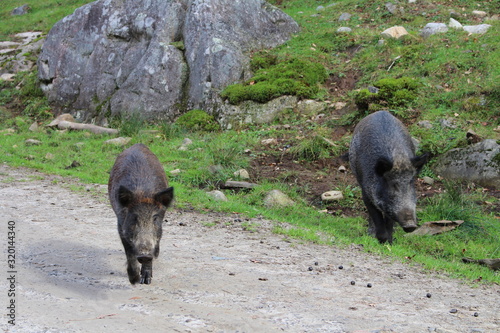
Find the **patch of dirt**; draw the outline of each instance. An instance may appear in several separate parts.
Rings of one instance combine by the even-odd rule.
[[[498,330],[500,319],[498,308],[500,286],[494,285],[472,287],[443,275],[427,272],[416,266],[365,253],[360,245],[341,248],[306,243],[271,233],[272,222],[258,218],[247,220],[236,214],[228,215],[179,210],[174,208],[167,213],[159,258],[154,263],[154,277],[151,285],[130,285],[126,276],[125,256],[116,228],[116,219],[107,200],[106,185],[81,185],[75,180],[0,165],[0,207],[1,227],[0,238],[7,249],[7,223],[15,225],[15,296],[7,299],[7,291],[11,286],[8,280],[6,250],[2,261],[3,271],[0,285],[4,310],[0,327],[5,332],[91,332],[114,331],[147,332],[434,332],[492,332]],[[16,301],[15,326],[8,325],[5,309],[12,298]],[[87,189],[77,193],[67,189],[76,185]]]
[[[347,95],[347,93],[355,89],[357,82],[361,76],[360,71],[352,70],[347,73],[341,73],[331,74],[325,83],[326,88],[327,87],[329,94],[332,98],[339,97],[343,97]],[[352,48],[352,51],[347,50],[348,53],[353,55],[362,47],[357,46]]]

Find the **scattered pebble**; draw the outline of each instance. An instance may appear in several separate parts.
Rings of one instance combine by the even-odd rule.
[[[429,293],[427,293],[426,296],[427,298],[431,298],[432,295]]]
[[[314,265],[317,266],[320,264],[316,261],[315,263],[314,261]]]
[[[370,284],[369,282],[367,285],[368,288],[371,288],[372,286],[371,282]]]
[[[343,269],[343,266],[341,265],[337,268],[339,269]]]
[[[351,285],[355,285],[355,281],[351,281],[351,283],[350,281]]]
[[[313,267],[309,267],[308,269],[309,271],[313,271]]]
[[[478,317],[479,316],[478,312],[475,312],[474,315],[474,317]]]
[[[452,309],[451,308],[450,313],[456,313],[459,311],[456,309]]]

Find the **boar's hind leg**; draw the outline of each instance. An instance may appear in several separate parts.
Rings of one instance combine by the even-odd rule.
[[[369,217],[369,233],[376,237],[380,243],[388,242],[392,245],[393,222],[389,218],[385,218],[382,212],[381,212],[372,204],[370,200],[363,198],[368,211]]]
[[[132,249],[125,240],[121,239],[126,253],[127,261],[127,271],[130,283],[134,284],[140,281],[140,271],[139,262],[138,262],[133,250]]]

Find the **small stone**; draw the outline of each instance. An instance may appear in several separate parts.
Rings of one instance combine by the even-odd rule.
[[[191,139],[187,138],[185,138],[182,143],[182,145],[187,146],[193,144],[193,141]]]
[[[451,309],[449,312],[454,314],[455,313],[459,312],[458,311],[457,309]]]
[[[348,27],[341,27],[337,29],[337,32],[342,33],[347,33],[352,32],[352,29]]]
[[[31,126],[30,124],[29,131],[30,131],[34,132],[38,130],[39,127],[37,122],[34,122]]]
[[[383,37],[388,38],[400,39],[402,37],[406,35],[408,35],[408,33],[404,27],[400,26],[394,26],[383,31],[381,34]]]
[[[47,153],[45,156],[46,159],[49,160],[53,160],[55,157],[55,155],[51,153]]]
[[[250,176],[247,170],[243,169],[237,170],[239,171],[234,172],[234,176],[240,179],[242,179],[246,180],[250,179]]]
[[[324,201],[332,201],[341,200],[344,198],[342,192],[340,191],[330,191],[326,192],[321,195],[321,199]]]
[[[267,139],[261,140],[261,144],[266,146],[270,145],[274,145],[278,143],[277,139],[271,138],[269,139]]]
[[[42,143],[41,141],[34,139],[27,139],[25,142],[25,144],[29,146],[36,145],[41,145]]]
[[[473,12],[472,10],[472,15],[479,18],[485,18],[487,15],[488,14],[484,11],[474,10]]]
[[[454,123],[454,120],[450,118],[446,119],[440,119],[439,122],[442,128],[453,128],[453,129],[457,127]]]
[[[438,33],[444,33],[448,31],[448,28],[446,24],[442,23],[427,23],[425,27],[421,30],[421,35],[425,38]]]
[[[18,7],[11,11],[11,15],[14,16],[24,15],[28,13],[31,8],[26,4],[22,5],[23,6]]]
[[[313,271],[313,267],[309,267],[308,269],[309,271]]]
[[[279,190],[271,190],[266,196],[264,199],[264,205],[268,207],[278,206],[279,207],[290,206],[295,204],[296,203],[285,194]]]
[[[431,298],[432,295],[429,293],[427,293],[426,296],[427,298]]]
[[[423,182],[429,185],[433,185],[434,183],[434,179],[430,178],[432,177],[425,176],[423,177],[422,178]]]
[[[214,191],[207,192],[207,196],[208,195],[215,201],[220,201],[227,202],[228,200],[224,193],[218,190],[214,190]]]
[[[347,171],[345,166],[341,165],[338,169],[339,172],[344,173]]]
[[[317,266],[320,264],[316,261],[315,263],[314,261],[314,265]]]
[[[482,34],[486,33],[491,26],[492,25],[486,24],[480,24],[482,25],[467,26],[463,26],[463,29],[467,32],[471,34]]]
[[[171,171],[170,170],[170,174],[173,176],[179,175],[181,173],[181,169],[176,169]]]
[[[17,74],[9,73],[5,73],[0,76],[0,80],[7,81],[13,81],[13,79],[16,75]]]
[[[320,12],[318,11],[322,11],[326,8],[325,7],[320,5],[320,7],[319,5],[316,9],[316,11]]]
[[[474,317],[478,317],[479,316],[478,312],[476,312],[472,315],[474,315]]]
[[[392,15],[398,14],[398,7],[394,4],[390,2],[387,2],[385,5],[386,9],[392,14],[394,14]]]
[[[455,19],[460,17],[460,13],[459,13],[452,9],[450,9],[449,12],[450,17],[455,18]]]
[[[355,285],[355,281],[351,281],[350,283],[351,285]]]
[[[369,282],[367,285],[368,288],[371,288],[372,286],[371,282],[370,284]]]
[[[461,23],[460,23],[456,20],[452,18],[450,18],[448,25],[451,28],[458,29],[462,29],[463,27]]]
[[[104,144],[111,145],[120,146],[124,146],[128,144],[131,140],[131,138],[129,137],[119,137],[117,138],[116,138],[104,141]]]
[[[419,126],[423,128],[429,129],[433,128],[433,126],[431,122],[426,120],[422,120],[424,121],[420,121],[416,124]]]
[[[342,13],[339,18],[339,21],[347,21],[351,18],[351,14],[347,13]]]
[[[343,266],[341,265],[337,268],[341,270],[343,269]]]

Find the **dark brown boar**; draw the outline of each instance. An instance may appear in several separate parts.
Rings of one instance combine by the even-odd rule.
[[[394,221],[398,222],[407,233],[417,229],[416,206],[416,193],[415,182],[418,173],[427,160],[427,154],[416,156],[414,144],[407,130],[401,122],[387,111],[378,111],[362,119],[355,128],[349,150],[349,159],[352,170],[362,190],[362,197],[369,213],[369,231],[382,243],[387,242],[392,243]]]
[[[127,271],[130,283],[150,284],[153,274],[152,259],[158,257],[160,249],[160,240],[162,236],[162,224],[166,210],[173,200],[173,187],[169,187],[164,170],[157,157],[144,144],[136,144],[121,153],[117,158],[111,172],[108,187],[109,198],[118,221],[118,231],[127,256]]]

